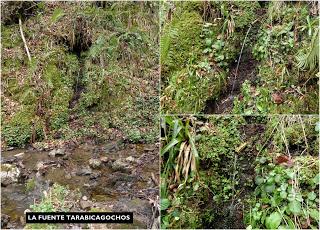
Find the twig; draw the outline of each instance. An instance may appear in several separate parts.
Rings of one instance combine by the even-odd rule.
[[[24,44],[27,55],[30,62],[31,62],[31,57],[29,51],[24,35],[22,27],[22,22],[20,17],[19,20],[19,24],[21,36]]]
[[[237,64],[236,71],[234,76],[235,76],[236,79],[238,72],[238,70],[239,66],[242,55],[243,50],[246,40],[247,37],[252,27],[252,26],[257,20],[252,23],[250,25],[249,29],[248,29],[242,45],[241,51],[239,56]],[[231,93],[233,93],[234,89],[235,81],[233,81],[232,89]]]
[[[306,132],[305,132],[303,120],[302,121],[301,115],[298,115],[299,119],[301,123],[302,131],[303,129],[304,138],[306,146],[306,150],[308,151],[309,147],[306,135]]]

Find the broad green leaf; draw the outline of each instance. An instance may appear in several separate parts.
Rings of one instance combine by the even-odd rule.
[[[279,226],[281,222],[282,218],[280,213],[278,212],[274,212],[269,216],[267,217],[265,221],[265,226],[266,224],[267,229],[277,229]]]
[[[208,38],[205,40],[206,46],[211,46],[212,44],[212,39]]]
[[[301,213],[301,203],[295,200],[294,200],[292,201],[288,204],[288,206],[290,211],[295,215],[297,215]]]
[[[165,198],[166,199],[161,199],[160,204],[160,210],[163,211],[167,209],[170,205],[170,200]]]
[[[58,9],[55,9],[51,18],[54,23],[58,21],[63,15],[64,17],[64,13],[62,9],[60,8],[56,8]]]
[[[176,139],[172,139],[162,150],[161,152],[161,156],[162,156],[168,151],[172,148],[178,143],[180,142]]]
[[[319,185],[320,175],[320,174],[318,174],[311,180],[315,183],[313,184]]]
[[[255,183],[258,185],[262,184],[264,182],[264,178],[260,176],[257,176],[255,179]]]
[[[285,191],[281,191],[280,193],[280,197],[284,199],[287,197],[287,192]]]
[[[270,185],[266,185],[264,189],[267,193],[272,193],[275,189],[275,185],[273,184],[268,184]]]
[[[319,221],[319,211],[315,209],[310,209],[309,211],[309,215],[312,216],[310,217],[317,221]]]
[[[316,195],[314,191],[310,192],[308,194],[308,199],[311,200],[315,200],[316,199]]]

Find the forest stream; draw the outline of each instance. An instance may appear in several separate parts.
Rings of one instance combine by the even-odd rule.
[[[11,228],[22,228],[24,225],[24,212],[34,203],[40,201],[43,195],[43,191],[47,191],[49,187],[55,183],[66,186],[73,191],[81,193],[81,199],[72,201],[78,204],[73,206],[74,211],[88,211],[93,208],[99,208],[110,211],[132,211],[134,214],[134,223],[129,228],[144,228],[152,226],[153,218],[153,210],[150,200],[156,200],[158,193],[158,186],[157,175],[152,174],[159,165],[157,146],[153,144],[127,144],[115,142],[97,146],[86,144],[81,145],[73,149],[56,149],[49,151],[39,151],[28,149],[16,149],[9,151],[3,151],[1,160],[2,168],[8,168],[11,170],[4,173],[3,169],[1,173],[2,181],[2,204],[1,202],[2,213],[8,217],[1,219],[7,219],[6,227]],[[31,186],[29,181],[33,181]]]

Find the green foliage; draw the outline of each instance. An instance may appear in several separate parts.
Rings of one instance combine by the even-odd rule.
[[[310,70],[311,71],[316,70],[319,65],[319,32],[320,31],[316,30],[313,35],[312,42],[311,40],[311,45],[308,49],[306,53],[305,53],[302,51],[300,51],[296,57],[296,58],[298,62],[297,64],[299,68],[304,69]]]
[[[291,51],[294,46],[294,32],[292,32],[293,22],[289,22],[291,23],[280,25],[275,26],[271,29],[264,29],[258,34],[258,38],[257,43],[253,46],[253,56],[259,60],[265,60],[271,58],[273,62],[278,63],[282,61],[283,54],[287,54]]]
[[[298,116],[294,116],[292,117],[285,117],[279,118],[275,117],[271,119],[267,126],[267,132],[271,134],[273,130],[273,133],[271,139],[273,144],[273,148],[275,152],[290,152],[293,154],[296,152],[304,151],[314,156],[318,155],[317,151],[318,147],[318,143],[317,136],[318,138],[318,133],[315,129],[318,119],[315,117],[306,118],[302,118]]]
[[[52,16],[51,20],[52,20],[53,23],[57,22],[60,18],[64,16],[65,13],[64,12],[61,8],[56,8],[53,13]]]
[[[28,180],[25,186],[26,193],[27,192],[29,192],[35,189],[36,183],[35,179],[33,178],[32,178]]]
[[[63,86],[55,91],[52,99],[51,110],[50,122],[51,126],[54,130],[58,130],[62,127],[66,125],[67,125],[69,118],[69,102],[71,99],[72,95],[72,91],[67,87],[63,87]]]
[[[24,107],[18,112],[13,116],[9,122],[3,125],[2,132],[2,136],[6,142],[8,146],[21,147],[29,141],[31,137],[32,127],[32,120],[33,116],[32,111],[33,113],[32,108],[28,107]]]
[[[319,177],[318,171],[319,169],[313,158],[300,157],[296,159],[295,166],[291,168],[272,164],[270,161],[262,164],[260,162],[256,168],[256,180],[257,186],[255,190],[255,199],[250,210],[247,214],[245,220],[252,228],[267,228],[269,229],[284,228],[296,229],[305,228],[300,225],[305,226],[306,221],[309,221],[308,226],[314,228],[318,225],[318,217],[315,218],[314,214],[317,214],[313,211],[319,206],[319,200],[316,195],[318,187],[318,183],[315,178]]]
[[[239,98],[235,98],[234,102],[233,113],[249,115],[256,114],[254,113],[265,114],[270,113],[270,111],[275,110],[275,106],[272,101],[271,93],[268,88],[262,87],[258,87],[256,88],[252,87],[250,83],[246,80],[242,85],[241,92],[242,96],[241,101]]]
[[[162,32],[162,37],[160,43],[160,49],[161,65],[172,70],[179,70],[183,68],[187,63],[188,59],[192,56],[196,58],[200,56],[202,44],[200,36],[202,29],[202,19],[200,15],[196,12],[185,12],[177,16],[169,23],[164,25]]]
[[[66,199],[71,199],[67,197],[73,195],[73,199],[79,199],[79,195],[77,192],[72,194],[70,190],[66,187],[62,186],[58,184],[54,184],[49,190],[43,197],[40,203],[37,203],[29,206],[33,212],[65,212],[69,211],[68,205],[66,201]],[[25,229],[59,229],[59,225],[53,224],[27,224]]]
[[[217,97],[224,83],[225,79],[225,74],[222,72],[216,72],[212,69],[207,61],[204,61],[197,64],[193,64],[191,60],[189,65],[184,69],[178,72],[173,73],[167,87],[163,90],[165,95],[162,102],[164,112],[165,111],[169,111],[179,113],[198,113],[203,109],[208,98],[213,98]]]
[[[233,193],[234,187],[238,182],[233,178],[234,174],[235,149],[241,144],[239,129],[239,126],[244,122],[241,117],[236,117],[232,118],[228,117],[225,118],[221,117],[210,117],[209,124],[210,128],[203,128],[197,144],[201,161],[208,165],[212,165],[209,169],[202,171],[201,178],[203,182],[210,190],[213,194],[213,200],[218,203],[227,201],[232,197]]]
[[[5,129],[4,138],[9,137],[8,143],[21,146],[29,141],[30,135],[31,118],[36,121],[38,134],[38,126],[49,131],[46,136],[49,139],[58,136],[65,138],[82,137],[87,135],[106,139],[108,128],[116,128],[132,141],[137,142],[151,142],[156,140],[158,135],[156,118],[152,115],[158,110],[157,91],[158,79],[154,67],[158,61],[157,38],[159,30],[157,22],[157,2],[148,2],[140,4],[130,3],[107,3],[111,7],[100,8],[91,3],[67,3],[61,2],[48,8],[46,2],[41,5],[42,12],[24,22],[23,28],[32,58],[32,62],[28,62],[17,25],[3,25],[2,30],[2,39],[4,51],[2,60],[4,89],[5,96],[22,106],[28,106],[32,115],[26,125],[11,125],[10,117],[4,114],[3,125]],[[96,119],[95,123],[86,122],[90,116]],[[77,18],[82,20],[81,28],[77,28]],[[83,43],[92,43],[91,47],[85,47]],[[14,140],[14,136],[24,136],[19,140]],[[37,141],[41,141],[42,135],[38,135]],[[72,130],[68,125],[73,121]],[[132,15],[140,15],[133,19]],[[69,119],[72,113],[73,120]]]
[[[178,118],[170,117],[164,117],[161,124],[164,133],[163,144],[160,154],[162,158],[161,173],[161,209],[162,213],[161,220],[161,224],[162,228],[171,228],[175,226],[193,228],[197,226],[197,216],[191,215],[197,212],[197,207],[194,203],[191,207],[186,203],[193,202],[188,198],[192,199],[200,184],[195,183],[198,173],[198,153],[195,145],[194,134],[194,121],[192,117],[182,120]],[[172,196],[170,190],[172,186],[178,187],[178,189]],[[190,192],[185,193],[185,189]]]

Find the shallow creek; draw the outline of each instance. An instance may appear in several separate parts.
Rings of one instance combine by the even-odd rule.
[[[145,216],[143,216],[130,227],[137,228],[148,227],[152,212],[151,207],[141,207],[148,206],[147,200],[151,199],[156,200],[158,193],[158,185],[154,178],[158,178],[159,159],[156,144],[130,144],[126,145],[122,144],[120,146],[116,143],[104,145],[94,146],[85,144],[71,150],[65,150],[66,153],[60,156],[49,156],[49,151],[39,151],[24,149],[17,149],[10,151],[4,151],[1,155],[1,164],[9,164],[17,166],[20,171],[20,177],[17,182],[6,184],[1,184],[2,188],[1,203],[2,214],[10,216],[8,227],[18,228],[23,227],[23,223],[22,218],[26,209],[30,209],[30,205],[41,200],[41,195],[54,183],[67,186],[72,190],[76,190],[80,191],[82,196],[86,196],[91,201],[93,207],[101,206],[105,206],[107,210],[116,211],[117,207],[130,208],[125,205],[130,201],[137,206],[131,211],[136,211],[140,208],[144,208]],[[93,167],[89,162],[93,159],[98,160],[101,165],[97,167]],[[31,179],[34,181],[32,188],[27,189],[27,181]],[[18,158],[13,156],[23,152],[24,154]]]

